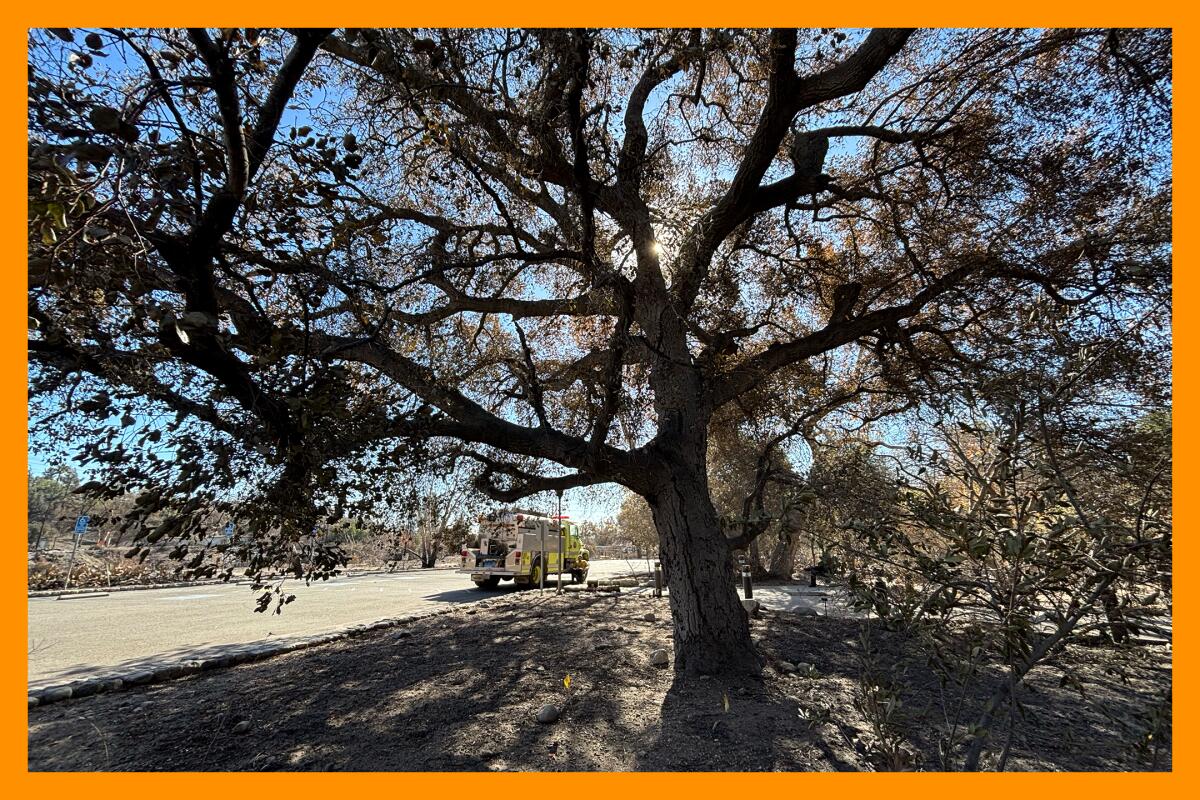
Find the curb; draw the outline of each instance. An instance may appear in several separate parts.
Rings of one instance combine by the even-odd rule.
[[[65,683],[32,685],[28,689],[28,709],[66,700],[119,691],[130,687],[159,683],[200,673],[266,659],[273,656],[326,644],[371,632],[402,626],[425,619],[461,611],[514,603],[511,597],[503,597],[477,601],[470,604],[462,604],[354,625],[335,631],[271,642],[243,643],[200,652],[192,656],[160,662],[148,662],[121,670],[99,672],[93,676]]]

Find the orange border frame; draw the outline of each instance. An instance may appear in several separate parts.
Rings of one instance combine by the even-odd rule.
[[[254,8],[226,0],[206,3],[201,11],[138,0],[103,9],[71,0],[48,7],[10,7],[0,13],[0,147],[15,176],[2,196],[4,247],[14,268],[25,260],[25,74],[26,28],[57,25],[281,24],[312,27],[333,21],[352,26],[640,26],[719,25],[752,27],[779,24],[814,26],[920,25],[940,27],[1018,25],[1037,26],[1098,25],[1174,28],[1176,123],[1186,144],[1200,105],[1192,105],[1200,27],[1181,2],[1093,0],[1009,0],[994,10],[978,2],[937,0],[903,3],[861,0],[851,7],[826,5],[818,9],[772,0],[751,6],[720,0],[605,0],[594,7],[538,0],[514,6],[487,0],[459,0],[453,4],[408,8],[394,6],[337,8],[310,0],[260,3]],[[26,686],[27,640],[25,574],[19,572],[19,536],[10,531],[0,563],[4,656],[0,661],[2,725],[0,729],[0,784],[18,796],[56,797],[116,792],[132,797],[160,797],[165,791],[183,797],[266,790],[304,796],[340,791],[427,792],[432,795],[479,793],[481,776],[442,773],[253,774],[48,774],[27,772],[27,710],[19,706],[19,687]],[[1196,775],[1193,719],[1197,693],[1185,682],[1176,682],[1173,774],[1097,773],[991,775],[887,774],[849,778],[832,774],[604,774],[568,778],[552,788],[580,798],[629,794],[668,796],[676,793],[717,791],[743,794],[786,791],[832,796],[886,793],[892,798],[965,793],[973,800],[1034,792],[1093,798],[1119,794],[1182,795]],[[25,328],[19,327],[27,275],[22,269],[0,295],[0,417],[1,421],[0,495],[11,512],[25,507],[27,460]],[[1175,390],[1191,401],[1197,368],[1195,348],[1198,315],[1176,322]],[[1199,467],[1200,425],[1186,413],[1175,421],[1176,483],[1186,486]],[[1186,581],[1176,591],[1176,651],[1183,654],[1183,676],[1192,675],[1195,594]],[[1187,178],[1176,191],[1176,219],[1188,219],[1195,206],[1196,160],[1187,147],[1175,149],[1174,171]],[[1189,270],[1176,270],[1175,303],[1200,303],[1200,278]],[[486,774],[487,792],[529,793],[530,781],[516,774]],[[1177,539],[1176,562],[1188,576],[1195,568],[1197,545],[1185,534]],[[1189,253],[1200,233],[1189,225],[1176,227],[1176,244]],[[1177,501],[1176,519],[1185,531],[1197,516]]]

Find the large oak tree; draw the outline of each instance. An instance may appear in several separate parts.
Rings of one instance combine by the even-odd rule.
[[[281,560],[318,524],[384,503],[379,474],[442,458],[475,462],[480,486],[498,501],[605,482],[621,483],[650,503],[668,573],[678,669],[707,672],[758,667],[706,476],[709,421],[729,403],[772,409],[779,432],[828,407],[855,401],[869,417],[911,404],[918,387],[936,388],[939,364],[970,363],[979,341],[1020,334],[1013,301],[1037,293],[1061,303],[1136,303],[1148,284],[1169,280],[1170,34],[1150,31],[250,30],[54,31],[30,34],[30,380],[43,436],[82,434],[98,492],[138,491],[140,510],[167,521],[140,531],[145,540],[178,539],[192,569],[206,568],[192,517],[215,504],[238,509],[238,539],[256,573]],[[308,576],[336,567],[341,554],[309,546]]]

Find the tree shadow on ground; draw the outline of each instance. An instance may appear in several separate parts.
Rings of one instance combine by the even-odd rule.
[[[850,651],[857,636],[858,624],[847,620],[823,620],[813,625],[812,618],[783,614],[772,614],[751,623],[765,664],[761,677],[732,677],[676,675],[663,701],[658,736],[638,767],[653,771],[705,771],[716,770],[757,771],[841,771],[861,769],[860,760],[836,732],[808,723],[805,697],[799,689],[810,682],[781,671],[783,662],[819,662],[827,675],[851,675],[854,661]],[[780,619],[794,619],[807,634],[781,648],[774,640],[784,626]]]
[[[604,630],[603,611],[582,620],[578,606],[615,604],[610,598],[596,598],[587,603],[528,592],[511,608],[490,609],[486,620],[475,620],[472,607],[386,632],[162,684],[35,709],[30,730],[30,769],[171,770],[326,770],[601,769],[626,769],[632,765],[610,755],[610,741],[638,734],[636,717],[617,712],[612,698],[631,688],[645,688],[623,658],[596,658],[596,636],[622,636],[621,632]],[[537,709],[548,702],[562,707],[562,720],[553,726],[536,723]],[[644,728],[656,714],[657,699],[634,707],[645,709]],[[669,645],[669,629],[662,628],[660,645]],[[248,722],[248,733],[233,733],[239,722]],[[566,674],[573,674],[572,689],[562,685]],[[666,674],[654,671],[655,682],[666,680]]]
[[[447,590],[421,596],[421,599],[449,603],[465,603],[476,602],[507,596],[523,590],[512,584],[504,584],[492,590],[484,590],[477,588],[467,588]]]
[[[410,625],[172,682],[30,709],[29,762],[30,770],[346,770],[379,771],[525,770],[827,770],[871,767],[851,742],[863,725],[853,708],[858,622],[777,614],[753,625],[768,664],[761,679],[686,678],[649,665],[650,650],[672,647],[666,599],[585,593],[559,596],[515,591],[481,607],[475,604]],[[781,658],[814,663],[821,677],[812,680],[777,672]],[[557,723],[540,724],[535,717],[545,703],[562,710]],[[810,722],[813,709],[828,708],[830,722]]]
[[[811,742],[836,764],[839,753],[863,769],[888,769],[892,763],[875,747],[875,730],[854,702],[862,696],[864,678],[898,688],[900,703],[891,721],[915,767],[931,771],[947,768],[940,755],[946,730],[957,718],[959,733],[979,717],[988,699],[1008,675],[1000,663],[985,664],[964,687],[943,683],[930,665],[930,654],[906,633],[886,629],[876,621],[803,617],[776,613],[758,626],[760,646],[770,664],[808,662],[816,668],[816,678],[787,678],[777,685],[800,704],[803,718],[814,718],[813,710],[824,711],[827,721],[813,727]],[[1170,653],[1162,648],[1108,648],[1098,655],[1088,652],[1094,648],[1072,645],[1030,674],[1018,693],[1023,707],[1015,711],[1008,770],[1144,770],[1148,765],[1137,761],[1131,745],[1137,734],[1129,721],[1137,719],[1170,688]],[[1008,726],[994,728],[989,748],[993,755],[1001,749]],[[1085,686],[1081,693],[1061,681],[1068,670]],[[864,630],[877,664],[866,666],[863,649]],[[951,768],[961,765],[961,751],[950,760]]]

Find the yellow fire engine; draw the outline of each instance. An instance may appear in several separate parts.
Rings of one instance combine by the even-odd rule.
[[[501,581],[513,580],[520,587],[533,588],[551,580],[550,576],[569,575],[572,582],[579,583],[585,581],[588,570],[587,552],[583,549],[577,526],[566,517],[545,516],[530,512],[504,510],[480,517],[478,521],[480,538],[479,549],[463,548],[461,573],[469,574],[478,588],[488,590],[496,588]]]

